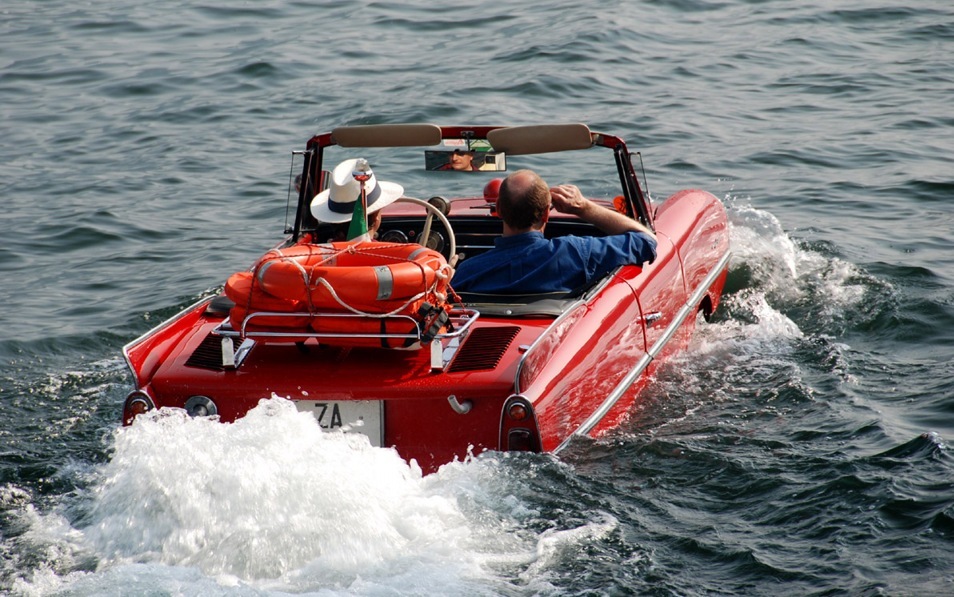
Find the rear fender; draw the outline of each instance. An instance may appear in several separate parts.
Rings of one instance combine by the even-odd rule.
[[[185,335],[193,331],[195,323],[202,315],[212,298],[207,296],[155,327],[123,347],[123,355],[136,381],[136,388],[142,388],[148,384],[157,370]]]

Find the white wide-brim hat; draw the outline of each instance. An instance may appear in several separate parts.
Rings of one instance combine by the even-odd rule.
[[[404,191],[403,187],[395,183],[377,180],[364,159],[349,159],[338,164],[332,172],[329,188],[317,194],[313,199],[310,206],[312,214],[318,221],[328,223],[343,223],[351,220],[356,202],[360,200],[361,185],[354,175],[360,161],[365,169],[362,174],[370,177],[364,182],[365,187],[368,215],[392,203],[403,195]]]

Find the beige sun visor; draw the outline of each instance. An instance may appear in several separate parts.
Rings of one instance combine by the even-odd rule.
[[[388,125],[366,125],[338,127],[333,130],[331,136],[340,147],[389,147],[428,146],[440,144],[442,139],[442,132],[440,127],[432,124],[392,124]]]
[[[512,155],[524,155],[585,149],[593,146],[593,139],[587,124],[569,124],[536,125],[500,128],[490,131],[487,136],[488,140],[496,151]]]

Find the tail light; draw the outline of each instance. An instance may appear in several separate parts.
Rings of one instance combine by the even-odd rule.
[[[141,390],[136,390],[128,395],[125,401],[123,409],[123,424],[129,426],[137,416],[154,409],[155,405],[147,393]]]
[[[531,404],[524,397],[517,395],[509,398],[504,405],[501,420],[500,449],[508,451],[523,451],[538,452],[542,449],[535,415]]]

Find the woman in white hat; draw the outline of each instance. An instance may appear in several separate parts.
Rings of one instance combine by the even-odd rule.
[[[335,229],[333,241],[350,240],[357,240],[366,234],[370,239],[381,223],[381,209],[392,203],[403,195],[404,190],[401,185],[385,181],[377,181],[367,161],[362,158],[347,159],[337,165],[332,173],[329,188],[317,194],[311,202],[311,213],[320,223],[343,224]],[[366,212],[362,212],[361,197],[362,182],[364,187]]]

